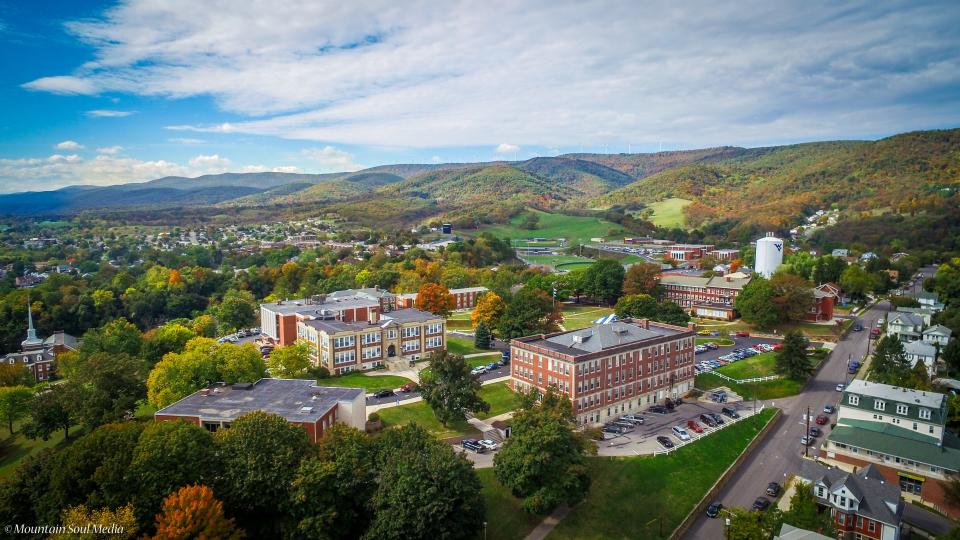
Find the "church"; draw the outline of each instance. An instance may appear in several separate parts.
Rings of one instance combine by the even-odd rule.
[[[21,342],[21,351],[7,354],[2,357],[1,361],[11,365],[19,365],[27,368],[32,374],[37,382],[51,380],[56,370],[56,359],[58,355],[71,350],[76,350],[78,346],[78,340],[74,337],[61,331],[57,331],[51,336],[45,339],[39,339],[33,324],[32,311],[28,301],[28,326],[26,339]]]

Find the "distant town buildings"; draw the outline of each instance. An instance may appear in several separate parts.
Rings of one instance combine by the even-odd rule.
[[[449,293],[455,298],[455,310],[473,309],[479,296],[484,293],[489,291],[488,287],[478,286],[472,287],[453,289],[449,289]],[[406,293],[398,295],[397,304],[398,308],[409,308],[415,306],[418,293]]]
[[[213,432],[230,426],[240,416],[256,411],[260,411],[281,416],[291,424],[302,426],[313,443],[318,442],[326,429],[338,423],[364,430],[366,418],[366,403],[364,390],[357,388],[325,387],[318,386],[314,380],[264,378],[256,382],[228,385],[221,383],[211,385],[157,411],[154,416],[156,421],[184,420]]]
[[[529,392],[533,387],[545,392],[549,386],[571,399],[577,423],[583,425],[601,423],[625,413],[640,411],[667,398],[675,399],[692,390],[694,377],[694,333],[692,325],[686,328],[648,321],[627,319],[579,330],[518,338],[511,341],[511,384],[516,392]]]

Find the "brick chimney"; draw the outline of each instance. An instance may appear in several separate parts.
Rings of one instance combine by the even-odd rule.
[[[641,328],[646,329],[644,330],[649,329],[649,320],[645,318],[638,320],[638,324],[639,324]]]

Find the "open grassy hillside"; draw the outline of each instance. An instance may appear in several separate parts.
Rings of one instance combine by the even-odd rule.
[[[509,223],[482,228],[479,232],[489,232],[500,238],[518,239],[539,237],[544,238],[567,238],[567,246],[574,246],[580,243],[589,243],[590,238],[611,236],[611,230],[616,237],[624,234],[623,228],[618,225],[597,217],[574,216],[557,213],[549,213],[534,209],[530,209],[526,211],[535,213],[538,217],[538,224],[536,229],[525,229],[520,226],[525,215],[520,214],[512,218]]]

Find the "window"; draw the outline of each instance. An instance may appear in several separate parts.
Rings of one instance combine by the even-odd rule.
[[[402,329],[402,337],[404,338],[415,337],[420,335],[420,329],[419,325],[414,327],[408,327]]]
[[[334,354],[334,363],[351,363],[355,362],[356,356],[353,350],[338,352]]]
[[[402,346],[403,352],[410,352],[418,350],[420,346],[419,341],[403,341]]]
[[[876,524],[875,520],[867,519],[867,522],[868,532],[875,532]]]
[[[900,479],[900,487],[902,491],[911,494],[920,495],[923,481],[919,481],[912,478],[901,476]]]
[[[376,347],[364,348],[362,351],[362,357],[364,360],[372,358],[378,358],[382,356],[381,351],[381,347]]]
[[[919,416],[921,419],[928,420],[931,418],[931,409],[921,408],[919,410]]]
[[[376,343],[379,343],[381,339],[380,332],[374,332],[372,333],[366,333],[362,335],[361,339],[361,343],[364,345]]]
[[[434,334],[442,332],[442,327],[443,327],[442,323],[432,323],[434,324],[429,324],[427,327],[427,333],[432,334]]]
[[[397,331],[395,329],[391,329],[389,330],[388,331],[388,339],[396,339],[397,335]]]
[[[875,399],[874,402],[874,406],[875,410],[884,411],[885,409],[885,402],[882,400]]]
[[[443,346],[443,340],[442,336],[435,336],[431,337],[425,339],[427,349],[428,348],[435,348]]]
[[[909,410],[909,406],[902,404],[897,404],[897,414],[903,415],[907,415]]]
[[[344,337],[338,337],[334,338],[334,347],[337,348],[351,347],[355,345],[355,340],[354,336],[346,336]]]

